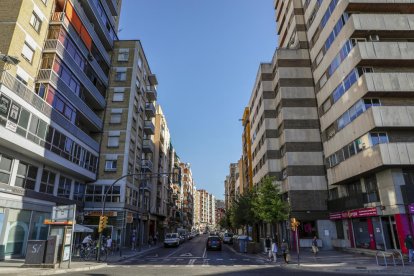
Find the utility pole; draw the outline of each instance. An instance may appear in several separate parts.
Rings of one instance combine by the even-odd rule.
[[[300,259],[299,242],[298,231],[298,227],[300,224],[300,222],[295,218],[291,218],[291,227],[293,232],[294,230],[295,234],[296,243],[297,257],[297,261],[298,267],[300,264]]]

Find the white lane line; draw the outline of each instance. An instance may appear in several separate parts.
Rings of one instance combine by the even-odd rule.
[[[228,260],[232,261],[235,261],[237,259],[232,258]]]
[[[223,259],[221,258],[219,258],[215,260],[219,261],[223,261]]]
[[[194,261],[195,263],[196,259],[190,259],[187,265],[185,266],[188,267],[194,267]]]
[[[207,252],[206,248],[204,249],[203,258],[206,258],[207,256]]]

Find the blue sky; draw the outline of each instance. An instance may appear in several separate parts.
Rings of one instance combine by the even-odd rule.
[[[242,155],[241,140],[242,129],[240,120],[244,108],[248,103],[260,62],[269,62],[272,57],[277,43],[274,14],[273,0],[123,0],[120,25],[119,39],[140,39],[142,43],[152,71],[158,77],[158,101],[162,106],[168,122],[173,144],[182,161],[191,163],[192,171],[197,188],[203,188],[214,194],[218,198],[224,198],[224,180],[229,171],[229,164],[238,160]]]

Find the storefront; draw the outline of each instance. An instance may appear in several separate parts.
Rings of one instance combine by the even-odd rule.
[[[337,225],[337,229],[341,228],[346,231],[346,235],[344,235],[344,239],[348,239],[350,247],[377,250],[403,249],[404,237],[410,232],[408,218],[405,214],[383,215],[381,211],[378,207],[372,207],[342,212],[332,213],[330,215],[330,220],[334,220]]]

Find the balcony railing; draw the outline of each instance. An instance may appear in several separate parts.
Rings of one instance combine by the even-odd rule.
[[[77,110],[83,113],[87,119],[94,125],[97,130],[101,130],[103,122],[92,110],[88,105],[75,94],[71,90],[66,83],[62,81],[59,77],[53,70],[49,69],[40,69],[37,80],[42,82],[44,81],[53,84],[53,86],[73,103]]]
[[[149,101],[155,101],[157,98],[157,92],[154,86],[151,86],[147,85],[146,88],[146,96]]]
[[[99,151],[99,144],[87,134],[74,125],[65,117],[54,109],[41,98],[25,85],[7,72],[3,71],[0,81],[5,86],[14,93],[30,104],[32,106],[46,116],[50,118],[55,122],[59,124],[60,126],[96,151]]]
[[[153,140],[145,139],[143,141],[143,151],[146,153],[153,153],[154,151],[154,145],[152,141]]]
[[[66,50],[62,44],[57,40],[47,40],[45,44],[45,50],[52,50],[56,49],[56,51],[59,55],[69,67],[76,75],[76,76],[81,82],[85,87],[88,92],[97,103],[103,108],[105,105],[105,100],[103,96],[100,92],[92,82],[80,68],[78,64],[74,61],[72,57]]]
[[[156,112],[155,105],[153,102],[150,102],[145,104],[145,112],[148,117],[155,117]]]
[[[148,159],[144,159],[143,161],[142,159],[142,165],[141,167],[143,171],[152,171],[153,169],[153,165],[152,161]]]
[[[153,123],[151,122],[153,121],[146,120],[144,123],[144,130],[147,135],[153,135],[155,132],[155,127]]]

